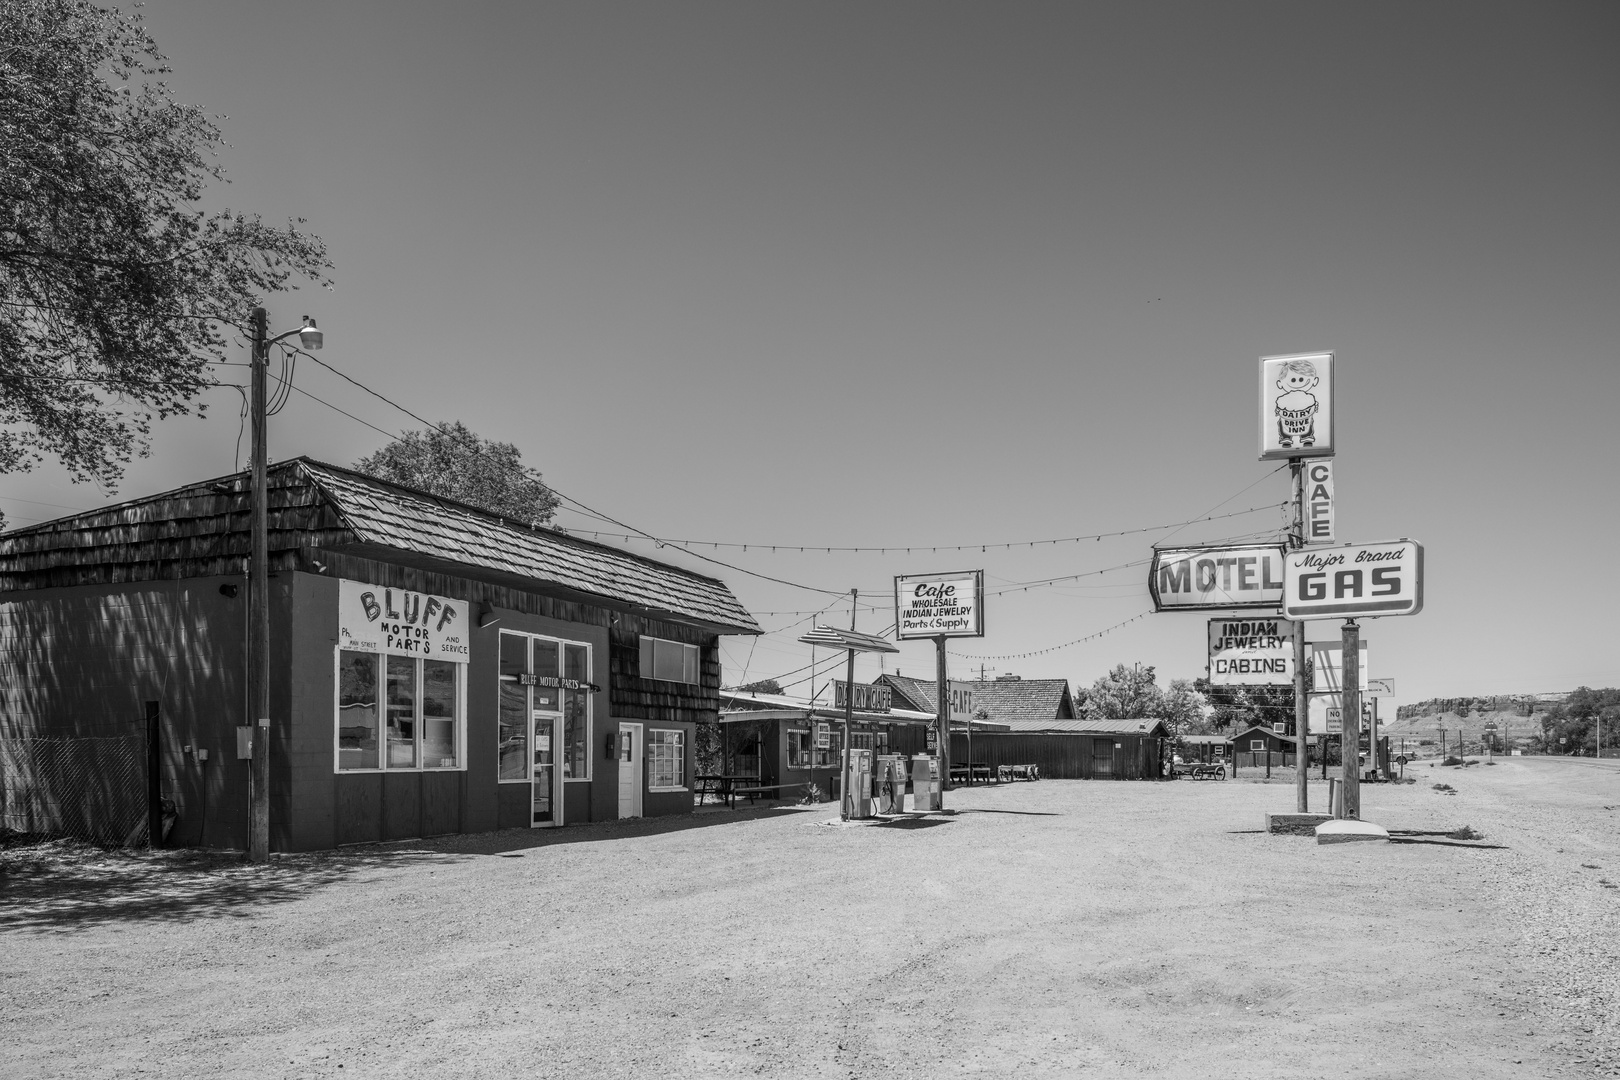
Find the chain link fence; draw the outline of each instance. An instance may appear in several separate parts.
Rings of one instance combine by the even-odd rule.
[[[142,734],[91,737],[31,737],[0,740],[0,827],[24,834],[72,838],[108,846],[143,844],[147,834],[146,744]]]

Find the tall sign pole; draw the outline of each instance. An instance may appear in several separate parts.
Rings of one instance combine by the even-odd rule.
[[[1305,666],[1306,646],[1305,623],[1297,621],[1293,624],[1294,675],[1293,680],[1296,747],[1296,811],[1301,814],[1308,813],[1308,736],[1309,716]],[[1290,547],[1297,548],[1303,546],[1305,535],[1304,500],[1305,496],[1304,461],[1298,457],[1290,459],[1295,505],[1295,527],[1290,539]]]
[[[841,820],[848,821],[854,812],[854,794],[850,784],[850,773],[851,755],[850,748],[855,690],[854,673],[855,649],[847,649],[845,705],[842,736],[841,791]],[[852,589],[851,631],[855,630],[856,616],[858,609],[858,589]]]
[[[951,710],[946,646],[948,638],[939,635],[936,639],[937,658],[938,741],[942,791],[950,790],[950,743],[949,738]]]
[[[1354,618],[1345,620],[1342,630],[1343,670],[1341,755],[1343,796],[1341,818],[1359,820],[1359,743],[1361,716],[1360,689],[1359,625]]]
[[[267,312],[258,306],[250,313],[251,331],[251,555],[248,586],[248,649],[247,680],[249,721],[252,725],[249,836],[249,861],[266,863],[269,853],[269,794],[270,772],[268,563],[267,536],[267,448],[266,425]]]

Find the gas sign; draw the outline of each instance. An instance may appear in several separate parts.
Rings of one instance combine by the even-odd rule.
[[[1150,572],[1149,589],[1158,611],[1215,610],[1254,607],[1276,607],[1282,602],[1284,546],[1279,545],[1162,549],[1155,550]]]
[[[1423,602],[1423,547],[1417,542],[1406,540],[1389,543],[1295,550],[1285,554],[1283,614],[1290,619],[1352,618],[1362,616],[1409,615],[1420,612]]]

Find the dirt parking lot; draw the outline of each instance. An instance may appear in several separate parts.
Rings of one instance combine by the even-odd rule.
[[[1610,1074],[1616,1042],[1620,853],[1614,828],[1620,771],[1522,759],[1491,767],[1408,770],[1418,784],[1364,788],[1364,817],[1408,832],[1397,845],[1332,847],[1260,832],[1264,811],[1293,809],[1287,784],[1038,782],[952,793],[953,813],[877,826],[837,826],[835,807],[708,813],[685,819],[506,833],[285,858],[264,869],[180,853],[62,858],[50,849],[9,849],[0,897],[0,1038],[4,1077],[515,1077],[919,1077],[958,1076],[1507,1077]],[[1468,824],[1483,840],[1442,836]]]

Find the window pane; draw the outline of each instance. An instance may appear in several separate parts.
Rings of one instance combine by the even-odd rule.
[[[675,682],[683,682],[684,666],[683,649],[679,643],[656,640],[655,657],[655,678]]]
[[[527,688],[506,678],[528,671],[528,637],[504,633],[500,637],[499,734],[499,778],[505,780],[519,780],[528,778],[528,740],[529,716]]]
[[[647,752],[650,788],[685,787],[684,758],[684,732],[654,729],[649,732],[647,738]]]
[[[700,650],[695,646],[687,645],[682,648],[683,656],[683,682],[693,685],[700,684],[699,669]]]
[[[588,730],[586,700],[588,692],[571,690],[564,692],[563,774],[565,778],[582,779],[588,777]]]
[[[655,639],[642,635],[639,639],[639,677],[646,679],[655,678],[654,651],[654,645]]]
[[[414,768],[417,764],[417,747],[416,740],[417,662],[414,658],[391,656],[387,658],[387,767],[392,768]]]
[[[423,660],[422,743],[423,765],[427,768],[451,768],[457,765],[456,721],[458,700],[457,687],[458,665],[452,662]]]
[[[563,673],[566,678],[583,682],[588,681],[587,660],[587,651],[585,647],[580,645],[567,645],[565,649],[565,669]]]
[[[378,769],[378,687],[379,683],[378,658],[375,654],[345,651],[340,654],[339,676],[338,733],[338,769]]]
[[[559,675],[558,658],[558,646],[556,642],[536,639],[534,643],[534,666],[533,673],[538,676],[555,678]],[[556,711],[559,707],[559,690],[555,687],[536,686],[533,691],[533,708],[539,710]]]

